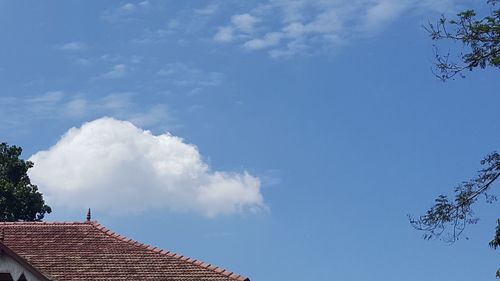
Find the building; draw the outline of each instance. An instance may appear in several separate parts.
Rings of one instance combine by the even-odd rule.
[[[85,222],[0,222],[0,281],[122,281],[127,280],[148,281],[249,281],[248,278],[209,264],[137,242],[114,233],[96,222],[89,219]]]

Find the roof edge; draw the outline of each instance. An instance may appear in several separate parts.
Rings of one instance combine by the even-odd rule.
[[[20,264],[28,270],[29,272],[42,281],[51,281],[50,279],[46,277],[43,273],[30,264],[27,260],[20,256],[2,242],[0,240],[0,252],[6,254],[14,260]]]
[[[87,224],[87,222],[75,221],[66,221],[56,222],[38,221],[2,221],[0,224],[1,225],[15,226],[18,225],[64,225],[76,225],[74,224],[80,225]]]
[[[109,236],[122,241],[142,248],[153,252],[175,258],[184,262],[190,263],[194,265],[214,272],[238,281],[250,281],[249,278],[235,273],[219,267],[194,259],[169,251],[143,243],[137,241],[130,238],[128,238],[110,230],[96,221],[83,222],[91,225],[105,234]]]

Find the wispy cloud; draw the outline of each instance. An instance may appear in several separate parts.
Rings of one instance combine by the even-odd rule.
[[[60,91],[50,91],[39,96],[31,97],[26,99],[27,102],[37,104],[46,103],[50,104],[60,102],[65,96],[64,92]]]
[[[84,58],[80,57],[82,58],[77,58],[72,61],[77,65],[85,67],[91,66],[93,64],[92,60],[91,60],[87,58]]]
[[[150,29],[148,28],[143,31],[141,37],[132,39],[130,43],[140,44],[144,44],[161,43],[168,42],[168,36],[174,34],[180,26],[177,20],[172,19],[163,27],[155,29]]]
[[[255,17],[247,13],[243,14],[239,14],[231,16],[231,22],[235,27],[238,30],[245,33],[252,33],[254,28],[254,26],[259,20]]]
[[[127,66],[124,64],[117,64],[113,66],[112,66],[111,70],[97,77],[97,78],[102,79],[115,79],[122,78],[126,75],[127,71]]]
[[[70,42],[56,46],[57,49],[65,51],[81,51],[87,49],[87,48],[86,44],[82,42],[78,42],[74,41],[75,42]]]
[[[202,15],[210,15],[215,14],[218,10],[220,5],[218,3],[213,2],[202,8],[195,9],[194,12],[195,14]]]
[[[51,91],[35,96],[23,98],[13,97],[7,97],[0,99],[0,118],[5,114],[18,121],[17,123],[29,123],[35,120],[86,120],[104,115],[118,118],[130,121],[139,126],[155,127],[166,128],[164,127],[175,128],[179,125],[173,117],[165,104],[142,105],[139,108],[137,100],[140,95],[130,92],[106,94],[100,97],[91,97],[82,93],[70,94],[60,91]],[[0,120],[0,127],[9,126]],[[30,111],[30,114],[23,114]],[[1,118],[2,121],[7,118]]]
[[[266,2],[256,5],[245,13],[231,15],[228,24],[219,26],[213,37],[215,41],[223,43],[235,42],[247,50],[265,50],[273,57],[289,56],[305,52],[309,53],[326,49],[331,49],[358,37],[370,36],[379,32],[382,28],[396,20],[404,14],[417,14],[433,12],[444,12],[453,8],[455,3],[459,1],[449,0],[425,1],[413,0],[354,0],[350,1],[298,0],[270,0]]]
[[[219,27],[217,32],[214,36],[214,40],[220,42],[230,42],[234,40],[235,38],[234,28],[230,26],[222,26],[224,27]]]
[[[138,55],[134,55],[126,56],[115,54],[106,53],[101,55],[95,56],[76,56],[70,59],[73,63],[79,66],[87,67],[92,66],[97,66],[97,69],[104,69],[108,68],[108,71],[97,76],[93,79],[100,78],[111,79],[115,78],[119,78],[126,74],[130,66],[139,64],[143,61],[143,57]]]
[[[206,32],[207,27],[212,26],[212,22],[220,12],[226,3],[218,1],[214,1],[205,6],[197,8],[190,7],[174,11],[167,9],[160,8],[150,9],[156,13],[168,14],[167,19],[163,24],[159,26],[154,23],[144,28],[141,35],[131,40],[132,43],[141,44],[148,44],[169,43],[176,42],[180,45],[184,44],[187,40],[195,40],[200,39],[198,35],[199,32]],[[194,35],[191,39],[189,35]],[[181,36],[174,36],[176,35],[183,35]]]
[[[230,42],[238,38],[241,39],[250,38],[254,30],[255,25],[259,22],[259,19],[247,13],[243,14],[236,14],[231,17],[231,24],[227,26],[223,26],[219,27],[217,32],[214,36],[214,40],[221,42]]]
[[[127,21],[131,19],[134,15],[148,11],[152,8],[151,2],[146,0],[136,3],[129,2],[117,7],[112,8],[107,10],[103,13],[102,18],[110,22],[116,22]]]
[[[223,73],[217,72],[207,72],[188,64],[184,63],[171,63],[163,66],[157,73],[160,79],[161,79],[177,86],[186,87],[205,87],[216,86],[220,85],[224,81],[224,77]]]
[[[247,49],[254,50],[263,49],[275,46],[279,44],[280,42],[284,37],[282,33],[278,32],[271,32],[266,34],[261,38],[257,38],[251,39],[247,41],[243,44],[243,47]]]

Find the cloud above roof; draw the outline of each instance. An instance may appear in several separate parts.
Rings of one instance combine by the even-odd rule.
[[[83,124],[80,128],[72,128],[50,149],[36,153],[29,159],[36,164],[28,173],[33,182],[39,186],[49,204],[56,208],[82,209],[87,207],[112,213],[138,213],[149,210],[159,209],[180,212],[192,212],[210,217],[265,209],[259,179],[246,172],[236,173],[212,170],[203,160],[196,146],[186,143],[180,138],[169,134],[155,135],[148,131],[140,129],[129,122],[106,117]]]

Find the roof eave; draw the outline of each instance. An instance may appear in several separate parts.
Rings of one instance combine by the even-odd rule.
[[[25,268],[32,274],[41,281],[52,281],[43,274],[26,260],[22,257],[20,256],[7,246],[4,243],[0,242],[0,253],[4,253],[17,262]]]

